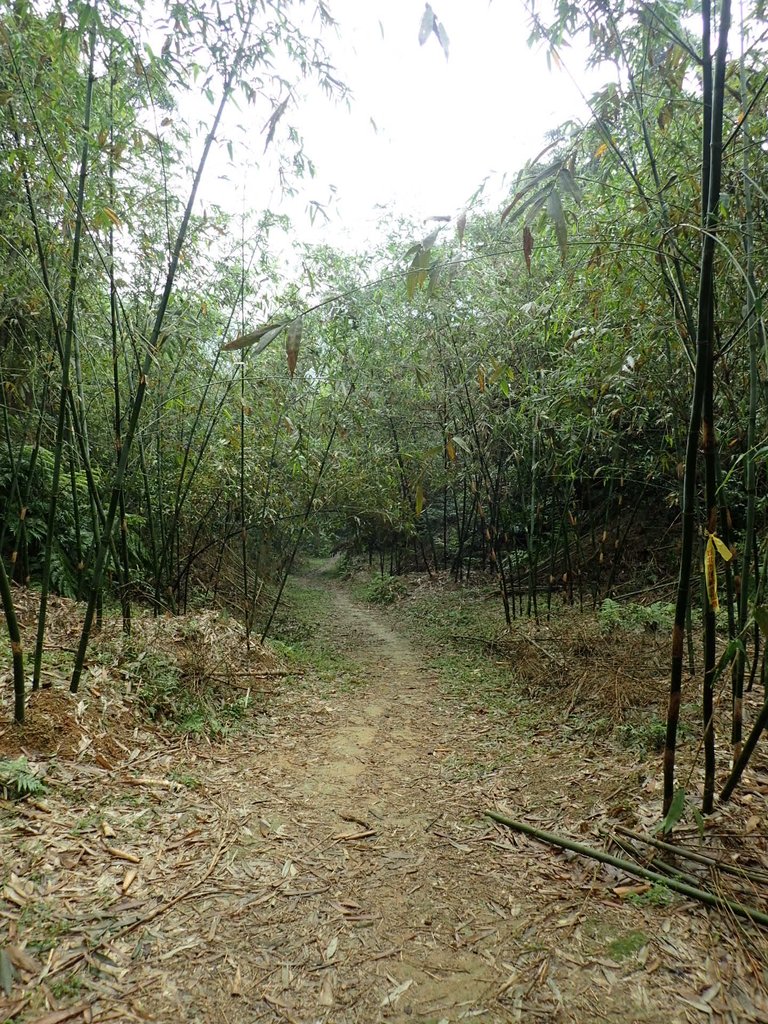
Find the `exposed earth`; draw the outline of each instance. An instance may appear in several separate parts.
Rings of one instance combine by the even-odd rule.
[[[456,704],[419,650],[385,612],[365,605],[329,573],[314,573],[300,582],[323,597],[322,639],[355,665],[354,677],[319,678],[309,671],[277,686],[254,726],[220,746],[134,733],[135,748],[122,741],[122,759],[61,758],[49,764],[50,792],[41,802],[4,803],[2,822],[4,943],[14,976],[0,1019],[51,1024],[66,1020],[230,1023],[287,1021],[295,1024],[401,1022],[632,1022],[767,1021],[765,931],[675,896],[649,897],[649,887],[596,863],[537,843],[482,817],[492,807],[545,828],[583,830],[583,841],[596,846],[600,822],[621,794],[637,788],[637,766],[629,754],[604,778],[599,763],[576,778],[567,736],[541,726],[529,733]],[[492,747],[496,761],[476,767]]]

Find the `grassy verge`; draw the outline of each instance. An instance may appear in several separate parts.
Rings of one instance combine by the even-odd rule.
[[[289,681],[292,686],[302,685],[304,673],[310,673],[321,686],[321,691],[332,689],[344,691],[359,684],[361,676],[359,663],[339,642],[327,598],[322,589],[307,584],[299,577],[294,576],[289,581],[274,623],[270,645],[277,655],[293,670]]]
[[[351,586],[356,598],[380,609],[414,640],[425,659],[440,675],[447,693],[475,713],[498,716],[530,730],[547,723],[564,737],[600,747],[606,744],[642,755],[655,755],[663,744],[667,649],[667,607],[609,603],[595,613],[553,605],[551,621],[518,618],[509,628],[505,622],[498,593],[493,585],[458,587],[449,582],[372,577],[366,573],[357,576]],[[684,742],[691,731],[687,718],[696,716],[696,706],[688,708],[680,729]]]

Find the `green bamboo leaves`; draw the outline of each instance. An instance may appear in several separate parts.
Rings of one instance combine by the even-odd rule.
[[[444,53],[447,61],[449,57],[449,40],[445,29],[441,22],[439,22],[434,12],[429,3],[427,3],[423,14],[419,32],[419,44],[423,46],[431,35],[434,33]]]
[[[501,224],[508,220],[512,223],[524,217],[524,254],[527,267],[530,273],[530,255],[532,251],[532,239],[529,227],[540,213],[545,212],[555,231],[556,239],[562,262],[566,259],[568,251],[568,230],[563,198],[568,195],[578,206],[582,199],[582,193],[575,176],[573,161],[569,159],[558,159],[537,172],[516,194],[502,212]]]

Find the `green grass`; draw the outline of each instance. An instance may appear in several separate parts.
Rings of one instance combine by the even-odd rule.
[[[199,789],[202,785],[201,780],[192,774],[177,770],[172,770],[169,774],[169,778],[174,781],[193,791]]]
[[[84,988],[84,984],[81,979],[76,976],[72,976],[55,982],[51,986],[51,994],[58,1000],[73,999],[80,995]]]
[[[516,726],[527,729],[536,725],[539,715],[537,708],[518,691],[511,662],[502,658],[494,646],[494,639],[504,627],[504,619],[493,594],[486,588],[462,588],[441,587],[433,590],[424,589],[417,596],[395,602],[391,613],[416,642],[431,667],[436,670],[448,695],[473,710],[513,718]]]
[[[19,930],[32,933],[25,936],[29,950],[39,953],[46,953],[58,945],[60,937],[69,933],[72,929],[72,923],[55,917],[53,911],[44,903],[37,902],[26,905],[21,912],[18,920]]]
[[[654,883],[647,892],[631,894],[627,897],[628,902],[637,907],[646,907],[665,908],[675,903],[680,901],[680,897],[674,892],[661,883]]]
[[[294,577],[289,581],[283,603],[277,614],[270,644],[274,651],[296,671],[291,680],[292,685],[302,685],[302,672],[309,671],[322,683],[343,690],[351,690],[360,683],[360,666],[351,654],[340,647],[327,596],[321,589],[306,585]]]
[[[648,936],[639,931],[632,931],[618,937],[608,944],[607,949],[612,958],[616,960],[623,960],[633,956],[640,952],[641,949],[648,944],[649,940]]]
[[[407,585],[401,577],[377,574],[366,581],[358,583],[355,589],[356,596],[367,603],[379,605],[392,605],[407,594]]]

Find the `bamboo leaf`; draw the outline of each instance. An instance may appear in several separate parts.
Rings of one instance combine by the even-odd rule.
[[[424,507],[424,501],[425,499],[423,485],[418,482],[416,489],[416,496],[415,507],[416,515],[420,516]]]
[[[505,220],[512,212],[519,202],[532,191],[545,182],[550,178],[559,173],[562,167],[561,161],[557,161],[552,164],[539,171],[522,189],[520,189],[513,199],[503,212],[501,216],[501,223],[503,224]],[[532,202],[537,196],[528,201]]]
[[[446,30],[442,23],[435,19],[433,29],[447,60],[449,59],[449,39]]]
[[[685,807],[685,790],[682,788],[678,788],[675,793],[671,804],[669,810],[662,823],[662,830],[664,834],[670,833],[677,823],[681,820]]]
[[[567,167],[562,167],[559,173],[558,179],[560,184],[572,197],[577,204],[580,204],[582,200],[582,192],[572,173]]]
[[[754,613],[754,618],[757,625],[764,635],[768,637],[768,605],[755,606]]]
[[[261,132],[267,132],[267,137],[265,142],[264,151],[265,153],[273,139],[277,125],[284,114],[290,99],[290,93],[275,109],[268,120]]]
[[[120,228],[122,227],[122,223],[115,211],[110,208],[105,206],[103,209],[103,211],[107,218],[112,222],[115,227]]]
[[[459,245],[463,245],[463,241],[466,227],[467,217],[466,211],[462,211],[457,220],[457,237]]]
[[[0,985],[6,997],[10,997],[13,987],[14,969],[9,956],[4,948],[0,952]]]
[[[557,191],[554,188],[549,194],[547,201],[547,210],[553,222],[555,229],[557,241],[560,252],[562,262],[566,260],[568,246],[566,222],[561,200]]]
[[[240,336],[222,346],[222,351],[231,351],[249,348],[257,342],[261,340],[254,353],[257,354],[264,350],[278,335],[286,326],[286,322],[276,324],[269,324],[262,327],[253,332]]]
[[[418,39],[420,45],[424,45],[433,30],[436,19],[433,11],[429,3],[426,3],[420,26]]]
[[[303,321],[300,316],[290,323],[287,328],[285,345],[287,357],[288,367],[291,379],[293,379],[294,375],[301,343]]]

